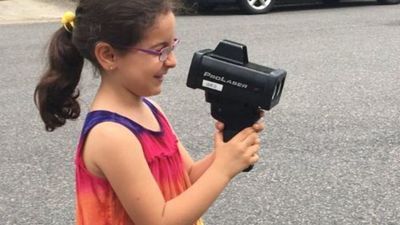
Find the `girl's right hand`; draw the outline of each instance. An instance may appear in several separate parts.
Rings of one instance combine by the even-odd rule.
[[[253,165],[259,160],[258,152],[260,148],[260,139],[258,134],[261,130],[254,127],[249,127],[241,131],[237,134],[231,139],[227,142],[223,142],[223,131],[219,128],[224,125],[217,123],[217,130],[215,134],[215,147],[214,145],[215,156],[213,164],[217,167],[217,170],[223,173],[230,179],[251,165]]]

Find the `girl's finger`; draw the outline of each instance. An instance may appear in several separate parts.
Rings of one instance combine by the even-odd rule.
[[[254,128],[250,127],[246,128],[241,131],[232,138],[233,140],[241,142],[247,139],[251,134],[255,133],[255,132]]]
[[[244,140],[244,143],[246,146],[250,146],[255,145],[258,138],[258,137],[257,133],[254,133],[250,135]]]
[[[215,126],[218,131],[223,131],[224,127],[224,124],[222,122],[218,121],[216,121]]]
[[[259,156],[258,154],[256,154],[252,155],[252,157],[250,159],[250,163],[253,165],[258,161],[260,157]]]
[[[246,154],[247,152],[248,156],[252,157],[257,154],[257,156],[260,148],[260,146],[258,145],[254,145],[248,148]]]
[[[217,130],[214,135],[214,141],[215,145],[218,145],[224,142],[223,139],[223,135],[222,131],[219,131]]]
[[[264,130],[265,126],[263,123],[256,122],[258,123],[256,123],[252,126],[255,131],[258,132],[262,132],[260,131]]]
[[[259,114],[262,119],[265,115],[265,111],[261,109],[259,109]]]

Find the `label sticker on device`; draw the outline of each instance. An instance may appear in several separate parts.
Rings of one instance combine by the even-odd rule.
[[[202,85],[204,87],[210,88],[211,89],[216,90],[221,92],[223,88],[223,85],[222,85],[218,83],[212,82],[207,80],[203,80]]]

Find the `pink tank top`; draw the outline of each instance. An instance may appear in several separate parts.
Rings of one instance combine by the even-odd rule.
[[[146,99],[142,99],[152,111],[159,123],[160,131],[156,132],[146,129],[139,124],[119,114],[108,111],[93,111],[88,113],[83,128],[77,150],[75,162],[76,168],[76,225],[133,225],[134,223],[129,217],[120,202],[108,181],[93,175],[87,170],[84,164],[82,156],[82,149],[86,138],[91,129],[96,125],[102,122],[113,122],[118,123],[126,127],[137,137],[141,144],[146,160],[153,175],[159,186],[166,201],[175,197],[191,186],[190,181],[187,173],[184,168],[183,162],[177,144],[177,139],[164,115]],[[201,218],[194,225],[203,225]]]

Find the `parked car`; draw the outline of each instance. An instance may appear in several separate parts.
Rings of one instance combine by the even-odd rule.
[[[266,13],[272,9],[274,5],[283,2],[288,2],[288,0],[184,0],[186,3],[186,5],[196,5],[199,12],[210,10],[219,5],[237,5],[245,12],[251,14],[257,14]],[[375,0],[381,4],[399,4],[400,0]],[[331,5],[338,4],[341,0],[321,0],[323,4]]]

